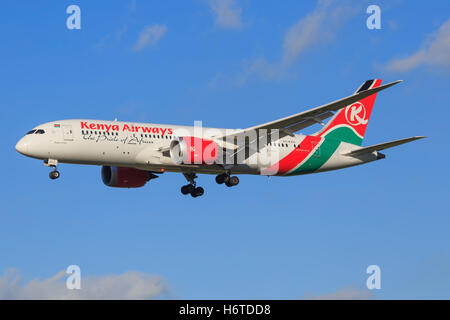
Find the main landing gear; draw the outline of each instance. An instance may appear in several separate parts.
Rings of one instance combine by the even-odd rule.
[[[53,169],[49,174],[50,179],[53,180],[57,179],[60,177],[60,173],[61,172],[57,171],[57,167],[58,161],[53,159],[48,159],[43,161],[45,166],[53,168]]]
[[[224,173],[216,176],[216,182],[219,184],[223,184],[224,182],[226,186],[229,187],[235,186],[239,184],[239,178],[236,176],[230,176],[230,174],[228,173]]]
[[[197,175],[193,173],[184,173],[185,178],[188,180],[189,184],[185,185],[181,187],[181,193],[184,195],[191,194],[191,196],[195,198],[196,197],[202,196],[204,193],[204,189],[201,187],[197,187],[196,184],[195,180],[197,177]]]
[[[190,183],[181,187],[181,193],[184,195],[191,194],[191,196],[195,198],[203,195],[205,190],[201,187],[197,187],[195,180],[198,176],[194,173],[184,173],[185,178]],[[226,173],[220,174],[216,176],[216,182],[219,184],[224,184],[228,187],[235,186],[239,184],[239,178],[236,176],[231,176],[228,172]]]

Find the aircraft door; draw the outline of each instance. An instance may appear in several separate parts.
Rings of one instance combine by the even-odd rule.
[[[62,125],[63,137],[64,141],[73,141],[73,133],[72,126],[70,125]]]
[[[312,157],[320,158],[321,154],[320,147],[320,145],[319,145],[312,155]],[[314,150],[315,147],[316,149],[316,147],[320,142],[320,140],[316,141],[312,141],[311,146],[311,150]]]

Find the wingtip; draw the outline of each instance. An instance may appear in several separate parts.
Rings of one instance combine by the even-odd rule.
[[[403,82],[403,80],[397,80],[392,82],[389,84],[393,85]]]

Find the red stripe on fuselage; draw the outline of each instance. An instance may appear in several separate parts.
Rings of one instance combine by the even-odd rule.
[[[314,149],[316,145],[320,143],[321,138],[317,136],[306,136],[296,148],[278,162],[270,167],[264,170],[263,175],[264,173],[271,174],[284,174],[290,171],[300,164],[304,160],[308,157]]]

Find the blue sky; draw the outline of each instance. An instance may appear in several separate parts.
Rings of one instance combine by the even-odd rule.
[[[405,1],[319,1],[229,1],[72,1],[11,1],[3,3],[0,19],[2,25],[0,59],[3,183],[0,189],[2,208],[0,218],[0,281],[0,297],[7,297],[12,287],[33,298],[62,284],[62,279],[52,288],[45,281],[74,263],[81,267],[82,275],[98,286],[99,280],[136,271],[138,282],[150,275],[162,283],[157,290],[145,292],[155,298],[216,299],[297,299],[305,297],[346,296],[377,298],[450,298],[448,126],[450,93],[450,3],[446,1],[419,2]],[[102,185],[99,166],[60,165],[61,179],[50,182],[47,169],[38,161],[21,156],[13,147],[25,132],[40,123],[67,118],[114,119],[191,125],[198,119],[206,126],[241,128],[276,119],[349,95],[366,79],[405,80],[378,95],[363,145],[416,135],[426,135],[427,139],[388,150],[386,160],[333,172],[289,178],[242,176],[239,187],[227,189],[216,184],[213,176],[201,176],[197,182],[207,190],[205,196],[195,199],[181,195],[179,189],[185,182],[181,174],[166,174],[141,189],[117,190]],[[367,265],[380,265],[382,289],[369,292],[365,287]],[[81,30],[66,29],[66,8],[73,3],[81,7]],[[370,4],[380,5],[382,30],[368,30],[366,8]],[[32,278],[40,285],[38,294],[29,288]],[[11,285],[11,267],[21,283]]]

